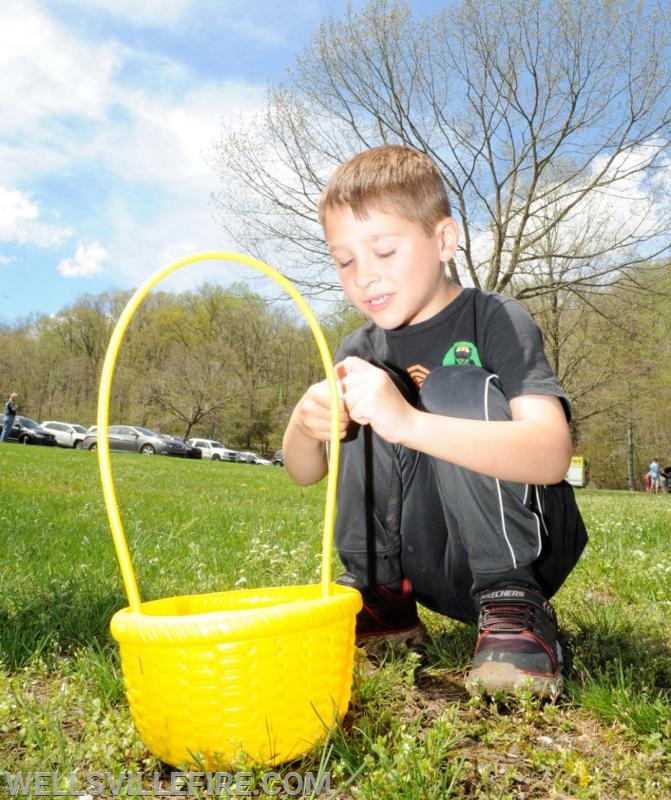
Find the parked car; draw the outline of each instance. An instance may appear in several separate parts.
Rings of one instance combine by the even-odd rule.
[[[241,451],[243,452],[238,452],[237,457],[238,462],[243,463],[255,464],[264,465],[270,465],[273,463],[271,461],[262,457],[257,454],[250,451]]]
[[[26,445],[39,445],[54,446],[57,444],[55,435],[41,427],[36,421],[21,415],[16,415],[13,426],[9,432],[8,439]]]
[[[237,461],[237,451],[227,448],[219,441],[206,439],[194,438],[187,439],[187,444],[197,447],[201,450],[203,458],[207,459],[225,461]]]
[[[196,459],[202,459],[203,455],[202,450],[199,448],[186,442],[181,438],[172,436],[168,434],[160,434],[165,438],[173,439],[179,443],[183,444],[185,448],[184,456],[187,458]]]
[[[55,421],[45,421],[41,423],[41,427],[55,434],[57,445],[64,447],[80,449],[87,431],[82,425]]]
[[[108,438],[110,450],[137,452],[146,455],[160,454],[186,457],[186,446],[181,440],[161,434],[139,426],[113,425],[108,427]],[[83,444],[83,448],[89,450],[97,450],[98,432],[86,434]]]
[[[284,464],[283,454],[283,450],[277,450],[274,454],[272,461],[273,465],[279,466],[283,466]]]

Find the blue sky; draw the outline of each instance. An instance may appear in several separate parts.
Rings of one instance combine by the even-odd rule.
[[[283,76],[326,16],[342,16],[348,3],[337,0],[294,0],[290,3],[262,0],[3,0],[0,12],[0,323],[13,323],[34,314],[52,314],[73,303],[80,295],[116,288],[133,288],[155,270],[191,252],[232,247],[212,218],[210,196],[217,188],[217,179],[205,157],[220,133],[222,120],[250,116],[264,106],[268,82]],[[439,0],[416,0],[414,6],[419,13],[441,7]],[[366,4],[355,0],[354,10]]]

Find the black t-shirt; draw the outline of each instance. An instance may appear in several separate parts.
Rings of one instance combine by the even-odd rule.
[[[426,321],[393,330],[384,330],[370,321],[344,339],[336,355],[336,362],[349,355],[355,355],[399,373],[407,373],[418,388],[430,371],[440,366],[466,364],[473,364],[497,375],[503,392],[508,401],[519,396],[532,394],[556,396],[561,400],[568,420],[571,414],[570,401],[559,385],[544,352],[540,330],[525,308],[514,299],[472,288],[465,288],[458,297],[437,314]]]

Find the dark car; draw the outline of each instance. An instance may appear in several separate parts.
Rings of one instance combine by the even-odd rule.
[[[186,458],[197,459],[202,459],[203,453],[200,448],[187,442],[181,438],[172,436],[168,434],[160,434],[165,438],[173,440],[184,445],[185,449],[184,455]]]
[[[197,459],[203,459],[203,451],[198,447],[187,443],[183,440],[187,451],[186,454],[186,458]]]
[[[272,460],[273,465],[279,466],[283,466],[284,464],[283,454],[283,450],[277,450],[274,454]]]
[[[146,455],[162,454],[185,457],[187,453],[187,447],[181,440],[155,432],[139,426],[117,425],[111,425],[108,429],[108,440],[110,450],[136,452]],[[97,432],[87,434],[82,446],[85,450],[97,450]]]
[[[18,414],[15,418],[14,424],[9,433],[8,440],[27,445],[38,445],[55,446],[57,443],[54,434],[41,427],[36,421]]]

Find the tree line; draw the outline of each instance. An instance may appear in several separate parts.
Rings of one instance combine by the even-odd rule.
[[[281,302],[265,300],[242,283],[226,289],[207,283],[197,291],[178,294],[158,292],[149,295],[133,317],[122,342],[113,379],[110,407],[110,422],[142,425],[186,438],[195,435],[223,440],[229,446],[267,451],[279,446],[291,406],[303,388],[323,375],[323,368],[311,331]],[[0,372],[5,389],[20,391],[22,413],[40,421],[48,418],[90,425],[95,422],[99,377],[111,333],[131,293],[119,291],[83,296],[57,314],[6,325],[0,330]]]
[[[208,282],[195,291],[176,293],[153,291],[133,317],[123,340],[114,376],[110,404],[110,422],[143,425],[187,438],[194,435],[221,440],[230,447],[270,452],[280,447],[283,432],[294,404],[308,385],[324,377],[324,369],[310,329],[285,303],[261,296],[242,283],[225,288]],[[671,276],[651,266],[640,269],[629,284],[611,287],[582,301],[575,293],[553,292],[523,300],[543,331],[547,356],[573,403],[572,428],[575,452],[588,458],[593,485],[614,488],[640,488],[644,472],[653,455],[671,463],[671,426],[667,423],[671,390]],[[20,392],[22,413],[37,420],[54,419],[88,425],[95,422],[100,373],[109,338],[131,292],[111,291],[96,295],[84,295],[57,314],[20,321],[0,328],[0,372],[4,393]],[[358,314],[342,303],[320,319],[332,353],[344,335],[362,322]]]

